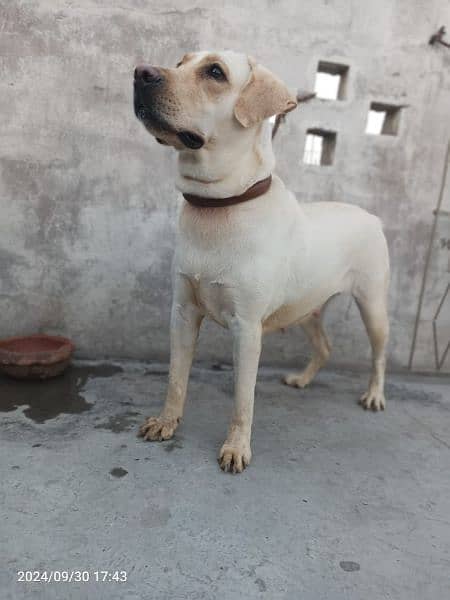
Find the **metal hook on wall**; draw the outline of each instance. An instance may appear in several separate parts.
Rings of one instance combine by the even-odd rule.
[[[441,26],[439,30],[429,38],[429,45],[440,44],[448,48],[450,48],[450,43],[446,42],[442,39],[446,33],[446,31],[445,26]]]
[[[297,101],[299,104],[302,103],[307,102],[315,97],[317,93],[302,90],[298,90],[296,96]],[[285,122],[286,115],[282,114],[277,114],[274,125],[272,131],[272,138],[273,140],[278,130],[281,123]]]

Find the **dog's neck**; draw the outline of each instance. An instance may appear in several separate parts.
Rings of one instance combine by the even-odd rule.
[[[256,127],[242,132],[231,140],[221,140],[220,144],[209,143],[204,149],[193,151],[180,151],[178,161],[178,172],[175,186],[183,193],[212,198],[225,198],[241,194],[254,184],[270,175],[274,168],[275,160],[272,148],[271,135],[271,124],[267,120]]]

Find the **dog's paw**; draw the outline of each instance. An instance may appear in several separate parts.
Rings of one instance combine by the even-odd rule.
[[[142,437],[147,441],[162,441],[171,439],[178,425],[179,421],[178,419],[170,419],[162,417],[148,417],[140,428],[139,431],[138,436]]]
[[[301,388],[307,387],[312,380],[314,378],[305,371],[301,373],[294,373],[288,374],[283,378],[283,382],[287,385],[294,387]]]
[[[233,445],[225,442],[220,451],[218,461],[221,469],[225,472],[240,473],[247,467],[250,462],[252,454],[251,453],[250,446],[246,444]]]
[[[385,410],[385,401],[384,394],[380,390],[374,389],[373,390],[369,389],[368,392],[364,393],[359,400],[359,404],[365,409],[371,409],[375,411]]]

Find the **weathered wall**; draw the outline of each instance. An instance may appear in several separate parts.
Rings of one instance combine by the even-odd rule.
[[[350,65],[347,100],[340,102],[315,101],[290,115],[276,139],[277,170],[302,201],[339,200],[358,204],[378,214],[385,224],[393,265],[391,308],[392,331],[390,353],[392,366],[404,366],[408,360],[420,285],[450,130],[450,50],[427,46],[428,37],[443,23],[450,25],[449,0],[360,2],[345,0],[313,2],[257,0],[220,2],[211,0],[158,2],[149,0],[21,1],[0,1],[0,112],[2,119],[0,154],[0,336],[42,330],[67,334],[75,340],[80,357],[106,356],[166,359],[168,354],[169,274],[178,199],[170,175],[174,162],[172,151],[156,144],[133,117],[131,76],[134,63],[145,58],[155,64],[173,65],[185,51],[209,48],[231,48],[251,53],[285,79],[290,86],[312,89],[318,59],[335,60]],[[335,361],[357,364],[368,361],[369,347],[353,303],[340,299],[327,315],[328,328],[334,341]],[[432,368],[431,316],[449,278],[449,253],[435,242],[414,363],[416,368]],[[312,167],[301,164],[306,128],[319,125],[338,131],[335,161],[332,167]],[[365,135],[366,113],[371,100],[406,104],[398,137]],[[263,358],[264,362],[294,362],[307,352],[303,337],[295,330],[267,338]],[[208,324],[201,337],[199,359],[230,359],[230,344],[224,331]],[[439,235],[450,237],[449,221],[441,220]]]

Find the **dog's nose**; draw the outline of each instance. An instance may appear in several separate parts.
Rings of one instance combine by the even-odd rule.
[[[145,84],[156,84],[161,82],[163,78],[160,71],[156,67],[149,65],[143,64],[136,67],[134,73],[134,80],[142,82]]]

